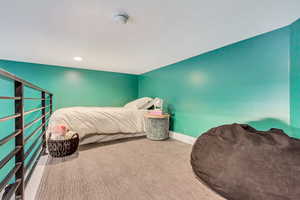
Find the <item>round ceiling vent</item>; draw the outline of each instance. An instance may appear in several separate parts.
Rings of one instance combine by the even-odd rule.
[[[117,23],[122,24],[126,24],[129,18],[129,16],[125,13],[121,13],[123,14],[118,14],[114,16],[114,19]]]

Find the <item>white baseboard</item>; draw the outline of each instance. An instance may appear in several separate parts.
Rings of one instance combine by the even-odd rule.
[[[43,174],[48,158],[48,155],[43,155],[45,156],[41,156],[28,183],[25,190],[25,199],[34,200],[38,190]]]
[[[194,142],[195,142],[197,138],[191,136],[185,135],[184,134],[171,131],[170,130],[169,135],[170,137],[176,140],[189,144],[194,144]]]

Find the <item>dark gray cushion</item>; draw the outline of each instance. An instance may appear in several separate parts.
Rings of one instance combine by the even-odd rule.
[[[218,127],[212,129],[200,136],[195,143],[191,155],[191,164],[195,174],[201,181],[205,183],[212,189],[229,200],[300,200],[300,140],[292,138],[287,135],[280,129],[271,129],[268,131],[259,131],[247,125],[235,124],[230,125],[225,125]]]

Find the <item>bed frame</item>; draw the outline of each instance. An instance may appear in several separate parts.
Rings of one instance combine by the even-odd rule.
[[[5,121],[15,119],[14,132],[5,137],[1,137],[0,142],[0,148],[8,142],[14,139],[15,141],[14,149],[3,158],[0,162],[0,170],[11,160],[15,157],[15,163],[11,170],[6,174],[4,178],[0,183],[0,192],[6,191],[2,199],[9,200],[15,194],[15,199],[22,200],[24,199],[24,192],[25,188],[28,183],[33,172],[41,155],[45,154],[46,144],[46,139],[45,135],[48,121],[52,113],[52,99],[53,95],[48,91],[38,87],[10,73],[0,69],[0,78],[11,81],[14,85],[14,96],[0,96],[0,100],[14,100],[15,112],[13,115],[0,118],[0,123]],[[41,92],[41,98],[24,98],[24,86],[35,90]],[[41,102],[42,107],[24,111],[24,100],[42,101]],[[41,116],[26,124],[24,123],[26,115],[37,111],[41,111]],[[41,120],[42,120],[41,125],[31,133],[26,138],[23,131]],[[30,141],[32,142],[26,152],[24,146]],[[32,141],[32,136],[39,134],[34,141]],[[50,107],[48,112],[46,114],[46,108]],[[43,141],[39,142],[41,137]],[[10,180],[14,180],[13,184]]]

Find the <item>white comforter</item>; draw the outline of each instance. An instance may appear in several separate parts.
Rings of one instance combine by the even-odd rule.
[[[66,125],[69,129],[78,133],[81,139],[90,134],[108,135],[112,134],[121,133],[133,133],[133,134],[146,132],[145,131],[144,115],[148,110],[139,110],[120,107],[70,107],[64,108],[58,110],[53,113],[49,121],[49,126],[47,132],[51,131],[54,126],[59,125]]]

